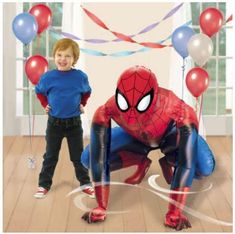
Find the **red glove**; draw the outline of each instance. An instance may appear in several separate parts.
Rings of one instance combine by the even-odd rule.
[[[168,211],[165,218],[165,225],[171,228],[178,230],[176,231],[181,230],[185,228],[190,228],[191,226],[191,225],[187,217],[182,214],[182,208],[178,208],[178,207],[171,203],[170,203],[168,207]],[[187,194],[176,194],[172,193],[171,195],[170,193],[170,198],[181,204],[183,206],[185,205]],[[178,188],[173,191],[189,192],[189,188],[187,187],[182,187],[184,188]]]
[[[106,217],[106,213],[108,201],[109,193],[109,185],[98,185],[100,186],[95,186],[95,192],[96,198],[98,205],[99,206],[93,209],[89,212],[87,212],[82,216],[82,220],[83,219],[89,223],[98,222],[104,221]]]
[[[82,217],[82,219],[83,219],[89,223],[98,222],[104,221],[106,217],[106,209],[104,209],[101,207],[97,207],[93,209],[89,212],[85,213]]]

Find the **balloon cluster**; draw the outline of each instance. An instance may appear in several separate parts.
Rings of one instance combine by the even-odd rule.
[[[43,4],[37,4],[30,9],[28,13],[21,13],[17,15],[14,19],[12,23],[12,29],[17,39],[19,39],[24,45],[28,45],[37,35],[39,36],[43,32],[51,25],[52,19],[52,13],[51,9],[47,6]],[[48,61],[43,56],[39,55],[35,55],[27,59],[25,65],[25,71],[28,78],[35,86],[38,82],[42,74],[48,70]]]
[[[189,54],[193,60],[199,67],[192,68],[186,75],[186,85],[191,94],[195,97],[201,96],[206,90],[209,84],[209,76],[206,70],[202,68],[206,63],[209,59],[213,52],[213,44],[211,38],[214,35],[222,28],[223,22],[223,15],[218,9],[210,7],[204,10],[200,15],[199,23],[202,33],[196,34],[190,27],[186,26],[182,26],[178,28],[173,32],[172,39],[172,44],[174,48],[180,56],[185,59]]]

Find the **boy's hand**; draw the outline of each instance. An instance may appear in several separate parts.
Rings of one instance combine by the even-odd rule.
[[[51,108],[49,105],[49,103],[45,108],[46,113],[48,114]]]
[[[81,103],[80,105],[80,112],[83,113],[85,112],[84,107]]]

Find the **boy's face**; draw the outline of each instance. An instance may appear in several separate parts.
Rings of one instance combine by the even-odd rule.
[[[59,50],[59,49],[56,51],[54,60],[58,70],[62,71],[66,71],[70,70],[73,64],[74,60],[73,52],[71,47],[68,48],[64,50]]]

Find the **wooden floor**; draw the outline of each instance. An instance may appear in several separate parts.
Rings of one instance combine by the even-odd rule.
[[[95,200],[86,197],[82,198],[79,192],[68,197],[65,196],[79,185],[75,178],[73,168],[69,159],[66,141],[64,140],[60,155],[60,159],[56,169],[52,188],[47,197],[41,200],[37,200],[33,196],[37,186],[39,172],[41,168],[42,157],[45,147],[45,142],[43,137],[34,137],[32,143],[33,154],[36,158],[37,164],[36,170],[27,168],[27,158],[31,154],[31,150],[29,138],[16,136],[17,137],[4,137],[4,160],[3,164],[4,174],[4,199],[3,224],[4,232],[172,232],[172,230],[163,226],[164,216],[167,210],[167,202],[146,189],[151,189],[146,179],[151,175],[160,174],[160,177],[156,180],[161,187],[170,188],[163,180],[161,172],[158,164],[158,160],[161,156],[160,151],[152,151],[150,157],[153,161],[150,169],[145,179],[140,185],[143,188],[117,185],[112,185],[109,206],[109,211],[127,211],[124,213],[117,213],[108,215],[106,221],[102,223],[90,224],[85,223],[81,218],[83,211],[75,205],[79,197],[82,201],[83,206],[90,208],[95,206]],[[232,137],[208,137],[207,141],[215,153],[217,165],[213,175],[200,181],[193,181],[192,191],[201,190],[208,187],[211,182],[214,185],[210,191],[188,195],[187,206],[202,214],[221,221],[232,222]],[[232,227],[208,222],[205,217],[197,218],[191,215],[188,215],[192,225],[191,229],[184,230],[184,232],[232,232]],[[129,175],[134,168],[130,168],[116,172],[112,174],[112,181],[123,181]]]

